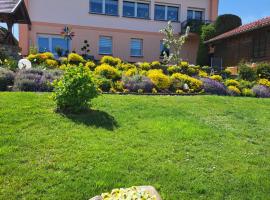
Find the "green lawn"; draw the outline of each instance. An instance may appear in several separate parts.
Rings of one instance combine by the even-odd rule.
[[[130,96],[104,95],[94,100],[93,105],[94,111],[81,115],[72,115],[64,116],[54,112],[54,104],[49,94],[29,93],[0,93],[0,199],[6,200],[15,199],[51,199],[56,200],[79,199],[86,200],[95,195],[119,187],[129,187],[135,185],[154,185],[165,200],[198,199],[270,199],[270,99],[241,98],[206,96],[183,97],[157,96]]]

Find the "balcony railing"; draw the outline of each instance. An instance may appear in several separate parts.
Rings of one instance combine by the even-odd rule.
[[[190,27],[190,32],[193,33],[199,33],[200,29],[201,26],[207,24],[209,24],[214,23],[212,21],[208,20],[203,20],[189,19],[191,20],[187,20],[181,23],[181,32],[184,33],[186,32],[186,28],[189,27]]]

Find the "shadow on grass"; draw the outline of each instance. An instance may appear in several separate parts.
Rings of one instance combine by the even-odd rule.
[[[116,128],[118,127],[117,121],[116,121],[114,117],[105,112],[97,110],[90,110],[90,109],[80,113],[73,114],[69,113],[61,113],[61,115],[70,119],[74,122],[78,124],[83,124],[87,126],[93,126],[99,128],[103,128],[112,131]]]

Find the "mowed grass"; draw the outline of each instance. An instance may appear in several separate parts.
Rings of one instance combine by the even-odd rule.
[[[93,101],[93,111],[79,115],[63,115],[54,112],[55,105],[49,98],[50,94],[30,93],[0,93],[0,199],[6,200],[13,199],[79,199],[86,200],[98,194],[120,187],[129,187],[135,185],[152,185],[156,187],[164,200],[197,199],[270,199],[270,99],[240,98],[208,96],[181,97],[159,96],[131,96],[103,95]]]

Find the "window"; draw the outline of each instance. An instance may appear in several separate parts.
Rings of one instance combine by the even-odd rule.
[[[124,1],[123,4],[123,16],[126,17],[132,17],[144,19],[149,19],[150,11],[150,7],[148,3],[140,3],[136,2]]]
[[[143,49],[142,51],[143,45],[143,40],[141,39],[131,39],[131,56],[143,56],[143,51],[142,53]]]
[[[106,55],[112,55],[112,37],[105,36],[101,36],[99,39],[99,54]]]
[[[258,37],[258,35],[254,37],[253,42],[253,57],[256,58],[261,58],[266,56],[267,39],[266,35],[259,35]]]
[[[104,14],[108,15],[117,16],[118,14],[118,0],[90,0],[90,13],[100,14]]]
[[[135,17],[135,2],[131,2],[125,1],[123,3],[123,16],[126,17]]]
[[[45,52],[52,52],[56,57],[57,55],[56,50],[55,52],[56,47],[61,47],[59,48],[63,49],[63,53],[70,49],[70,40],[69,42],[60,36],[54,35],[39,35],[37,39],[38,45],[38,49],[40,53]]]
[[[155,20],[173,21],[178,21],[179,19],[179,7],[170,6],[162,5],[155,5]]]
[[[137,18],[149,19],[149,4],[143,3],[137,3]]]
[[[203,20],[204,16],[203,15],[204,12],[200,10],[188,10],[187,16],[187,20]]]

